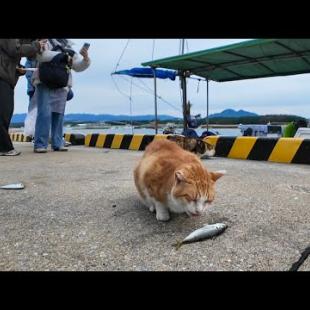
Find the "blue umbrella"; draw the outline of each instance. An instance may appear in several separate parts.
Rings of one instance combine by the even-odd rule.
[[[125,70],[117,71],[111,74],[128,75],[133,77],[142,78],[154,78],[154,69],[156,78],[165,79],[169,78],[171,80],[175,80],[176,76],[176,71],[168,70],[164,70],[148,68],[141,68],[138,67],[127,70]]]

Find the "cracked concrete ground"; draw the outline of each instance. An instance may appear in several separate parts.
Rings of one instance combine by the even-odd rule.
[[[178,271],[188,270],[201,271],[284,271],[290,268],[310,242],[310,166],[217,158],[203,161],[210,170],[226,169],[228,174],[219,180],[216,188],[217,194],[213,205],[203,217],[189,218],[185,215],[174,215],[171,221],[164,223],[158,222],[152,214],[140,204],[133,181],[132,171],[143,152],[89,148],[81,146],[70,147],[68,153],[33,154],[31,143],[15,143],[16,148],[23,153],[17,157],[0,157],[0,184],[23,182],[26,189],[17,191],[0,190],[0,270],[93,270]],[[172,245],[206,223],[225,222],[229,227],[222,235],[206,241],[185,245],[176,251]],[[310,257],[298,270],[310,272]]]

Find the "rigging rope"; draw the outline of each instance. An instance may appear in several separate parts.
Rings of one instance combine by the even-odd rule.
[[[178,108],[171,103],[166,100],[162,97],[158,95],[157,94],[157,98],[166,103],[171,107],[176,110],[179,111],[180,111],[182,110]],[[143,88],[139,85],[138,85],[133,82],[131,83],[134,85],[140,89],[141,89],[149,94],[151,94],[153,96],[154,94],[152,89],[150,89],[150,91],[147,89]],[[122,76],[119,77],[121,77],[127,82],[129,82],[126,77]]]
[[[116,82],[116,81],[111,73],[111,77],[114,84],[118,92],[122,95],[128,98],[129,98],[130,103],[130,107],[131,123],[132,131],[133,133],[132,112],[132,102],[133,104],[132,95],[132,85],[134,85],[140,89],[153,96],[153,90],[140,79],[137,79],[141,82],[140,83],[144,85],[144,87],[142,87],[138,85],[133,82],[133,78],[131,76],[131,80],[129,81],[123,76],[119,76],[122,78],[127,82],[130,83],[130,94],[129,96],[122,91],[121,91]],[[115,67],[114,71],[116,71],[125,52],[127,48],[130,41],[130,39],[128,39],[126,44],[121,54]],[[178,108],[171,103],[166,100],[162,97],[157,94],[157,98],[159,99],[168,105],[175,110],[182,112],[182,110]],[[152,59],[153,61],[155,46],[155,39],[153,39],[152,54]],[[181,41],[180,39],[179,51],[181,52]]]
[[[132,134],[134,133],[133,129],[133,125],[132,110],[132,82],[133,78],[131,78],[130,91],[130,101],[129,99],[130,103],[130,110],[131,124]]]
[[[130,99],[130,96],[129,96],[120,90],[112,74],[111,76],[112,80],[118,92],[124,96]]]
[[[117,63],[114,71],[116,71],[122,58],[127,47],[129,43],[130,39],[128,39],[126,45],[123,50],[119,59]]]

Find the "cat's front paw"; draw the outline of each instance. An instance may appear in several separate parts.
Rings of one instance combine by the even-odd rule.
[[[149,207],[149,211],[153,213],[155,210],[155,205],[154,207],[153,205]]]
[[[159,221],[168,221],[170,220],[170,216],[168,212],[167,213],[157,212],[156,215],[156,219]]]

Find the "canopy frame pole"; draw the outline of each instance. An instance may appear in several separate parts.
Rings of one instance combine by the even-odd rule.
[[[207,114],[206,119],[207,131],[209,131],[209,80],[210,79],[206,78],[206,84],[207,100]]]
[[[188,126],[187,121],[187,98],[186,77],[186,73],[185,71],[181,71],[180,75],[181,83],[182,94],[183,118],[183,129],[184,133],[186,131]]]
[[[157,107],[157,83],[155,67],[152,67],[154,78],[154,97],[155,113],[155,134],[158,134],[158,124]]]

